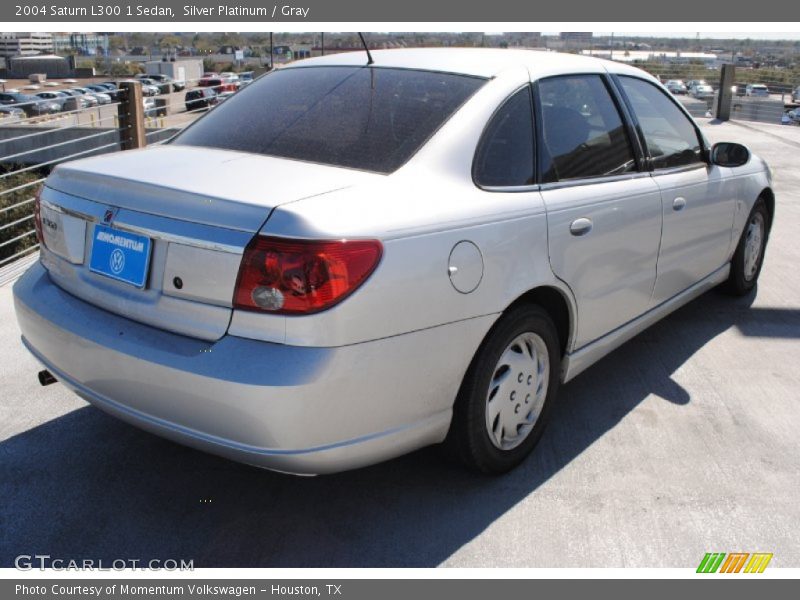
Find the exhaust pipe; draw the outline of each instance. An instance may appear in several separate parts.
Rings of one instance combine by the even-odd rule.
[[[57,379],[47,370],[43,370],[38,372],[38,378],[39,382],[42,386],[46,386],[57,382]]]

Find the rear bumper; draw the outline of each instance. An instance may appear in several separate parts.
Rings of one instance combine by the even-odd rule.
[[[297,473],[323,473],[339,471],[379,462],[442,440],[447,433],[456,392],[473,354],[495,317],[487,316],[381,340],[335,348],[294,347],[229,336],[212,343],[178,335],[125,319],[75,298],[52,283],[45,269],[37,262],[14,286],[15,306],[25,346],[68,388],[98,407],[136,426],[181,443],[256,466]]]

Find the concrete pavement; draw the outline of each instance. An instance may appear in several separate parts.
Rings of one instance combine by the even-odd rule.
[[[16,555],[41,553],[64,558],[193,558],[197,567],[355,566],[696,567],[706,551],[774,552],[771,567],[800,567],[800,441],[800,249],[796,232],[800,230],[800,127],[703,122],[711,141],[742,141],[770,161],[775,177],[777,215],[757,295],[736,300],[712,291],[673,314],[564,386],[552,423],[533,457],[517,470],[499,479],[476,476],[444,461],[435,447],[364,470],[318,478],[294,478],[236,464],[167,442],[115,420],[89,406],[58,385],[40,388],[35,376],[39,366],[20,344],[8,286],[0,287],[0,492],[0,566],[11,566]]]

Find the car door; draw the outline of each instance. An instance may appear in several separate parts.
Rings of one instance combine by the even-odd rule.
[[[726,190],[726,178],[731,170],[707,163],[704,144],[696,125],[674,101],[671,97],[653,83],[634,77],[620,76],[618,80],[626,96],[643,138],[653,177],[662,194],[663,228],[652,304],[657,305],[681,292],[723,266],[727,258],[731,237],[735,204],[730,185]]]
[[[632,320],[647,310],[656,276],[656,266],[661,228],[661,199],[658,187],[645,169],[638,141],[623,116],[625,111],[605,74],[559,76],[542,79],[535,84],[541,194],[547,210],[550,259],[553,272],[572,289],[578,308],[575,348],[579,348]]]

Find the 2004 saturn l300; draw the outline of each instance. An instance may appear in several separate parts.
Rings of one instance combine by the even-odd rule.
[[[126,421],[168,438],[243,462],[295,473],[324,473],[360,467],[442,441],[469,465],[485,472],[504,472],[519,463],[537,445],[560,385],[672,310],[720,283],[736,294],[750,293],[759,275],[775,207],[769,168],[739,143],[708,146],[695,122],[654,78],[629,66],[578,56],[512,50],[422,49],[375,52],[372,64],[359,52],[302,61],[262,77],[160,147],[81,160],[60,166],[48,177],[37,206],[42,242],[41,259],[13,287],[24,343],[53,376],[86,400]]]

